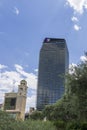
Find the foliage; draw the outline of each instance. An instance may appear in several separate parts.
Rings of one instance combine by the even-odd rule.
[[[56,128],[53,124],[52,122],[48,121],[34,120],[27,120],[26,123],[28,124],[29,128],[29,130],[56,130]]]
[[[66,90],[64,96],[54,104],[52,105],[47,105],[42,112],[38,111],[33,112],[30,116],[30,119],[28,119],[24,121],[17,121],[15,120],[6,113],[2,111],[0,111],[0,130],[50,130],[57,130],[55,129],[62,130],[87,130],[87,92],[87,60],[86,62],[82,62],[76,66],[71,68],[69,73],[66,74],[66,87],[65,85]],[[48,120],[46,121],[41,120],[45,117],[48,119]]]
[[[66,122],[66,121],[70,121],[71,119],[71,121],[75,119],[76,121],[77,117],[77,112],[75,106],[76,108],[76,104],[74,104],[74,101],[66,99],[64,96],[63,98],[58,101],[58,102],[53,105],[50,105],[46,106],[44,110],[43,111],[44,116],[46,116],[48,120],[62,120]]]
[[[53,116],[52,114],[54,107],[54,105],[48,105],[44,108],[46,109],[43,109],[42,114],[43,112],[43,116],[47,118],[48,120],[52,120],[54,118],[54,114]]]
[[[80,127],[81,129],[80,123],[76,122],[71,123],[73,122],[71,122],[69,123],[68,124],[66,128],[66,130],[81,130]]]
[[[80,121],[87,121],[87,61],[83,62],[82,62],[76,66],[72,67],[69,72],[69,73],[66,74],[66,81],[65,88],[66,88],[64,96],[59,100],[55,103],[56,104],[46,106],[44,110],[43,111],[44,116],[48,117],[47,118],[47,119],[52,120],[62,120],[67,122],[68,121],[75,121],[73,120]]]
[[[64,130],[66,126],[66,123],[62,120],[58,120],[54,121],[54,127],[55,125],[57,129],[60,130]]]
[[[66,92],[67,97],[71,103],[72,100],[75,106],[74,107],[75,112],[78,114],[78,119],[81,120],[87,120],[87,61],[84,62],[81,62],[81,63],[74,67],[70,70],[72,72],[70,73],[69,73],[66,75],[67,79],[67,85],[66,83],[67,87],[67,94]]]
[[[75,122],[69,122],[66,127],[66,130],[87,130],[87,123],[85,122],[81,122],[83,123],[79,122],[73,121]]]
[[[40,111],[36,111],[32,112],[32,114],[30,115],[30,119],[39,120],[43,119],[44,118],[42,112]]]
[[[87,122],[83,122],[82,124],[81,122],[81,130],[87,130]]]
[[[5,112],[1,111],[0,112],[0,129],[3,130],[1,129],[7,130],[9,130],[12,122],[14,122],[14,119]],[[8,129],[7,128],[8,126]]]
[[[56,130],[56,129],[52,122],[48,121],[44,122],[46,121],[38,120],[32,120],[28,119],[24,121],[17,121],[12,118],[6,113],[2,111],[0,111],[0,130],[50,130],[48,129],[52,130]]]

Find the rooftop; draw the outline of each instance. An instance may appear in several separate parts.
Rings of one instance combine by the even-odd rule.
[[[65,39],[61,38],[45,38],[43,43],[56,43],[61,42],[62,43],[66,42]]]

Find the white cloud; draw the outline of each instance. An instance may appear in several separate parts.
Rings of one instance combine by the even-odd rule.
[[[78,67],[76,66],[78,65],[73,63],[69,65],[69,73],[72,74],[75,72],[75,67]],[[87,61],[87,55],[86,57],[87,53],[86,55],[80,57],[80,61],[84,62]]]
[[[77,65],[73,63],[69,65],[69,68],[76,67]]]
[[[80,60],[83,62],[87,61],[87,57],[86,56],[82,56],[81,55]]]
[[[78,25],[77,21],[78,23],[78,18],[74,16],[70,19],[74,22],[74,27],[73,25],[74,30],[78,31],[82,28]]]
[[[17,64],[13,65],[15,66],[16,70],[23,70],[23,67]]]
[[[84,9],[87,9],[87,0],[67,0],[68,5],[73,8],[74,12],[77,13],[82,14],[84,11]]]
[[[25,72],[21,66],[16,64],[15,66],[16,70],[21,76],[25,78],[28,83],[29,87],[35,89],[36,89],[37,80],[37,76],[35,74],[31,73],[29,73]]]
[[[16,15],[20,15],[18,14],[20,13],[18,8],[16,7],[14,7],[14,12]]]
[[[33,70],[36,72],[38,72],[38,69]]]
[[[87,8],[87,0],[66,0],[66,4],[68,5],[73,9],[74,13],[73,15],[77,15],[79,18],[81,16],[81,13],[82,15]],[[74,22],[79,22],[78,18],[74,16],[70,19]],[[75,24],[74,27],[75,30],[77,31],[81,29],[81,27]],[[80,15],[78,15],[79,13]]]
[[[0,69],[8,68],[6,67],[8,66],[2,65],[0,64]]]
[[[82,28],[78,25],[76,24],[75,23],[74,28],[77,32],[78,31]]]
[[[0,102],[1,104],[4,99],[4,93],[1,93],[0,91]]]
[[[36,95],[34,95],[30,97],[27,97],[26,106],[26,111],[29,111],[29,107],[33,107],[36,108]]]
[[[77,22],[78,20],[78,18],[74,16],[70,19],[74,22]]]
[[[13,70],[11,71],[7,71],[7,66],[3,65],[0,64],[0,67],[1,69],[4,68],[4,73],[3,70],[0,74],[0,103],[2,103],[4,99],[4,93],[6,92],[10,92],[14,89],[16,91],[17,91],[18,85],[19,85],[21,80],[24,79],[27,81],[27,86],[30,88],[28,89],[32,89],[36,91],[37,81],[37,77],[36,75],[32,73],[28,73],[24,71],[23,67],[17,64],[14,65],[15,69],[13,72]],[[35,101],[36,101],[35,97],[36,99],[36,95],[35,93],[31,93],[33,94],[29,96],[29,94],[27,98],[28,98],[27,101],[28,99],[27,103],[27,107],[30,107],[35,106]]]

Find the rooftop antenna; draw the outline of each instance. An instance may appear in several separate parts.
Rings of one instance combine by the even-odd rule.
[[[12,91],[14,94],[14,86],[15,88],[14,84],[14,80],[13,82]]]

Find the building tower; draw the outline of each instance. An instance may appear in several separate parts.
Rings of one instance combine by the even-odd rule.
[[[4,110],[8,113],[12,115],[15,119],[20,120],[24,120],[25,114],[26,101],[27,91],[27,82],[25,80],[21,80],[20,83],[20,85],[18,87],[18,92],[14,93],[16,92],[5,93],[4,106]]]
[[[67,70],[68,68],[69,60],[69,56],[67,47],[65,39],[59,39],[49,38],[45,38],[45,39],[43,43],[42,47],[40,51],[39,64],[38,80],[37,95],[37,105],[36,103],[37,110],[42,110],[44,107],[46,105],[55,103],[57,100],[61,98],[64,93],[64,84],[65,80],[63,76]]]
[[[17,118],[24,120],[25,112],[26,103],[27,89],[27,82],[25,80],[21,80],[20,83],[19,87],[18,88],[17,98],[16,105],[16,109],[20,111],[20,112]]]

